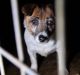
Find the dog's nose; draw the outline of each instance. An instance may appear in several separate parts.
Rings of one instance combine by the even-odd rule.
[[[47,36],[40,35],[39,37],[39,41],[42,42],[46,41],[48,38]]]

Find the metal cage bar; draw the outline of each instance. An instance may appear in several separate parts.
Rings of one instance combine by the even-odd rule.
[[[19,60],[22,61],[24,60],[23,51],[22,46],[21,33],[20,27],[19,16],[18,8],[18,4],[17,0],[10,0],[11,2],[12,13],[13,21],[14,29],[16,42],[17,50]],[[25,75],[23,71],[21,71],[21,75]]]
[[[58,62],[58,75],[66,75],[66,71],[67,72],[65,68],[65,27],[64,23],[65,25],[64,17],[65,19],[64,14],[64,0],[55,0],[56,14],[56,29],[57,35],[56,33],[57,37],[57,43],[58,41],[57,48],[57,54],[58,52],[57,56],[58,60],[57,58]]]
[[[18,68],[23,71],[25,75],[27,74],[30,75],[39,75],[33,71],[30,69],[28,69],[30,68],[25,65],[20,61],[12,55],[7,52],[7,51],[0,47],[0,55],[4,57],[12,63]],[[5,69],[2,67],[1,66],[2,72],[5,72],[3,70]],[[0,64],[0,65],[4,65],[2,64]],[[4,73],[1,74],[4,75]],[[1,57],[1,59],[2,59],[2,58]],[[2,63],[3,63],[3,62],[2,61]]]
[[[5,75],[5,73],[4,68],[2,56],[0,51],[0,69],[1,75]]]
[[[20,61],[23,61],[24,59],[22,46],[21,35],[20,25],[19,18],[18,5],[18,4],[17,0],[10,0],[11,2],[12,14],[13,20],[14,30],[15,34],[16,44],[18,56]]]

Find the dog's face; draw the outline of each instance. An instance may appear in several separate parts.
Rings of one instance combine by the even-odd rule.
[[[35,40],[36,41],[40,43],[48,42],[55,31],[55,19],[53,11],[53,9],[52,9],[47,5],[44,7],[40,7],[36,5],[32,6],[32,8],[30,7],[25,7],[27,6],[23,7],[22,13],[23,12],[25,16],[24,15],[25,19],[24,17],[25,21],[25,24],[27,28],[27,29],[34,38]],[[28,14],[29,12],[29,16]]]

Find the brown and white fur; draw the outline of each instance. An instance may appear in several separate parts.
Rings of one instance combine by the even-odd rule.
[[[51,7],[51,5],[47,5],[40,7],[37,5],[31,5],[29,6],[27,5],[23,7],[22,10],[22,11],[24,15],[24,25],[25,29],[24,36],[25,42],[27,46],[28,53],[30,57],[31,63],[31,69],[35,70],[36,72],[38,67],[37,65],[37,62],[36,53],[40,54],[41,56],[45,56],[45,57],[49,54],[56,51],[56,46],[55,31],[55,18],[53,10]]]

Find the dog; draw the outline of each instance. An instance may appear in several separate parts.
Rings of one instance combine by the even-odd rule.
[[[31,63],[31,69],[37,71],[38,67],[37,62],[37,57],[36,55],[37,53],[41,55],[41,56],[45,56],[45,57],[49,55],[51,53],[55,52],[56,50],[56,37],[55,32],[56,28],[55,30],[56,25],[54,12],[53,7],[53,5],[49,4],[44,5],[28,4],[22,7],[22,12],[24,15],[24,25],[25,29],[24,36],[25,42],[27,46],[27,50],[30,57]]]

